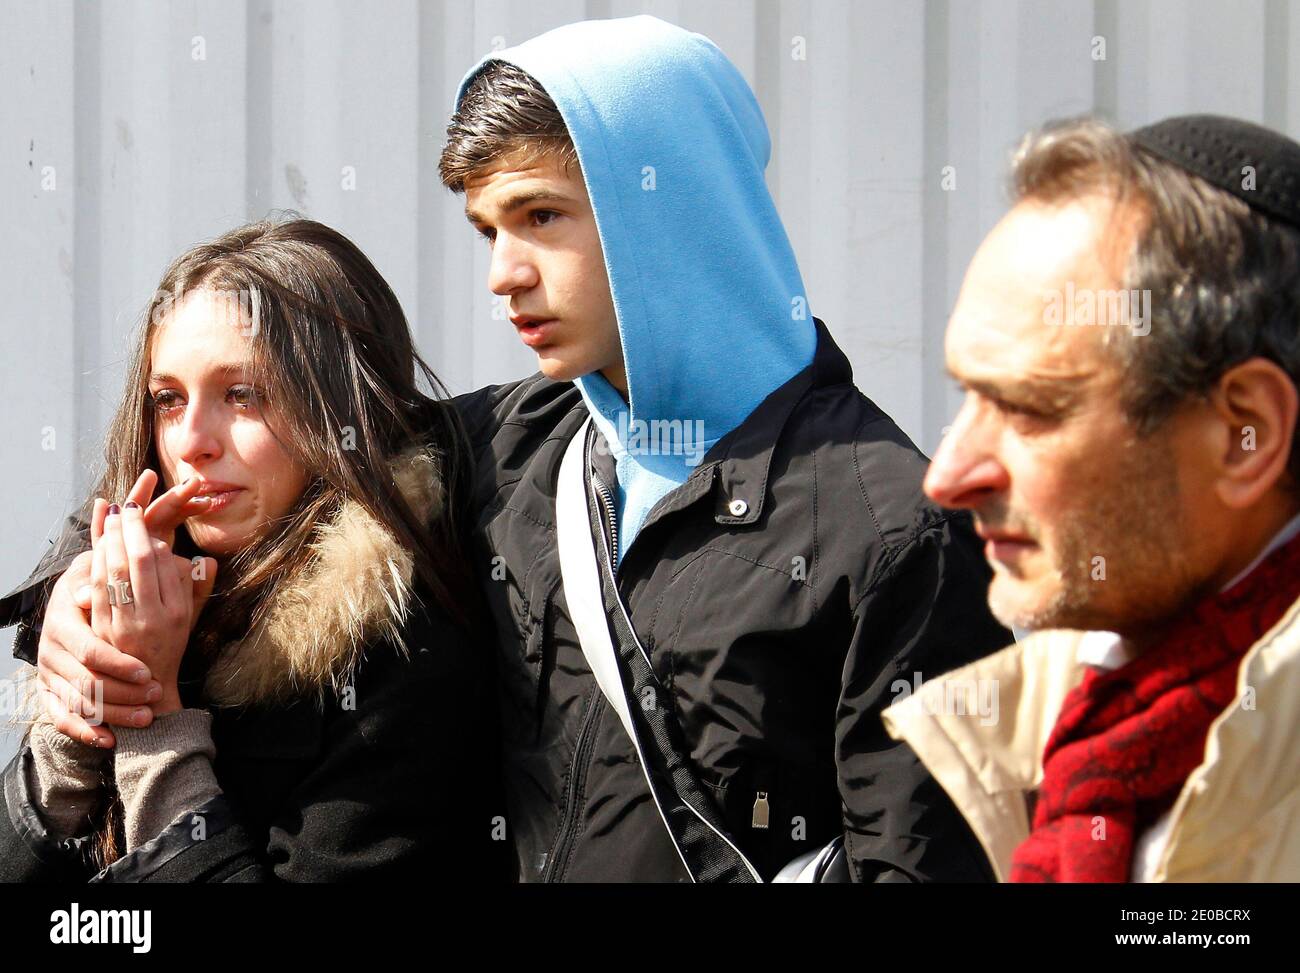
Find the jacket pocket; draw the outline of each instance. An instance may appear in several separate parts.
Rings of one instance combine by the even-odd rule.
[[[823,845],[842,831],[833,778],[821,781],[820,787],[806,774],[795,768],[755,765],[739,769],[725,785],[704,784],[705,790],[714,798],[728,835],[765,878],[769,879],[793,859]]]
[[[766,563],[716,548],[703,551],[667,585],[647,625],[654,634],[652,661],[661,680],[669,686],[682,734],[702,777],[712,783],[728,783],[748,760],[760,758],[777,739],[788,749],[792,732],[798,735],[795,745],[805,744],[804,717],[811,707],[824,703],[828,730],[836,699],[822,688],[824,665],[818,663],[820,640],[813,631],[812,598],[806,584]]]

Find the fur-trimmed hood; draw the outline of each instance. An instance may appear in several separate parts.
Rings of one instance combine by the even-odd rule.
[[[206,675],[204,701],[217,706],[283,703],[306,697],[322,698],[347,686],[368,642],[385,637],[404,649],[399,632],[411,609],[414,557],[360,502],[345,498],[334,517],[317,526],[312,544],[313,556],[271,592],[267,609],[245,638],[224,645]],[[416,447],[400,454],[392,463],[393,477],[402,495],[426,525],[440,513],[444,501],[437,459],[428,448]]]

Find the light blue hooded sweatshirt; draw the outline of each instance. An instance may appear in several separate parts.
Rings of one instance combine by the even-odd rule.
[[[456,104],[475,75],[492,60],[513,63],[538,81],[558,107],[574,143],[598,226],[623,348],[629,402],[598,372],[575,380],[616,461],[619,561],[658,500],[684,482],[711,446],[746,419],[762,400],[812,362],[817,335],[792,249],[764,180],[771,141],[759,105],[739,71],[709,39],[648,16],[570,24],[484,58],[462,81]]]

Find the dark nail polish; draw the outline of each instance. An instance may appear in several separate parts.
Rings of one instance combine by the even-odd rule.
[[[127,501],[124,505],[126,509],[139,509],[139,505],[133,501]]]
[[[110,505],[108,512],[108,516],[112,516],[120,514],[121,507],[116,503]]]

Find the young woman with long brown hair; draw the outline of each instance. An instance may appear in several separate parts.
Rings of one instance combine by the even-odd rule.
[[[415,878],[449,868],[462,878],[498,879],[506,872],[487,649],[477,641],[479,614],[460,524],[470,462],[460,425],[436,377],[416,353],[402,309],[378,271],[348,239],[318,222],[295,220],[246,226],[182,254],[165,273],[140,331],[123,398],[107,436],[107,468],[84,514],[91,525],[91,625],[98,639],[95,669],[62,652],[41,651],[37,682],[42,711],[3,778],[7,814],[0,814],[0,878],[11,880],[295,881]],[[87,716],[92,687],[104,702],[98,713],[114,730]]]

